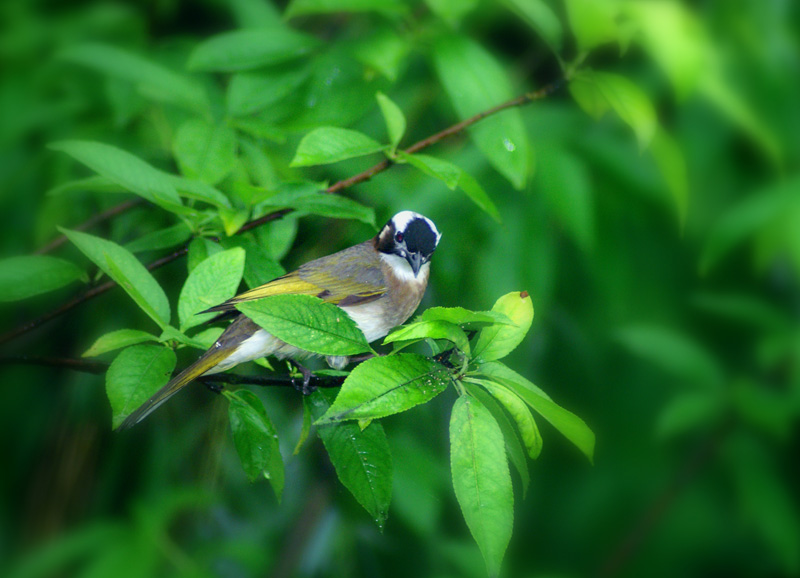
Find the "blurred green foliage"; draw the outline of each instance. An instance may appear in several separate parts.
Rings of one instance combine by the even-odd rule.
[[[422,311],[436,304],[481,310],[509,291],[527,289],[537,312],[530,335],[511,356],[509,364],[586,420],[598,437],[593,468],[545,425],[542,453],[531,469],[525,497],[515,502],[514,536],[504,562],[507,576],[794,576],[800,574],[798,415],[800,411],[800,106],[800,6],[787,0],[704,2],[618,0],[291,0],[84,2],[9,1],[0,4],[0,190],[3,255],[1,328],[17,327],[79,295],[95,271],[72,243],[53,248],[46,262],[32,254],[60,235],[123,201],[145,198],[117,216],[92,225],[89,233],[114,241],[148,264],[190,241],[188,256],[153,273],[161,288],[140,296],[150,317],[117,288],[4,345],[2,355],[76,359],[94,345],[95,353],[154,339],[150,332],[167,317],[190,270],[221,249],[245,248],[247,285],[259,284],[305,261],[362,240],[395,211],[412,208],[432,218],[443,233]],[[230,435],[225,401],[196,386],[127,435],[114,434],[102,377],[53,367],[3,364],[5,456],[0,515],[0,573],[5,576],[484,576],[486,569],[462,519],[449,482],[448,430],[453,394],[382,422],[393,456],[393,501],[382,533],[340,484],[316,440],[291,453],[307,426],[298,394],[274,387],[256,390],[280,433],[286,483],[280,505],[267,482],[249,483]],[[402,149],[471,115],[566,76],[569,86],[535,103],[503,112],[393,168],[321,204],[282,184],[302,179],[332,183],[372,166],[380,154],[307,169],[295,156],[304,137],[321,126],[354,130]],[[244,235],[234,234],[248,219],[282,206],[290,192],[299,211]],[[138,332],[114,335],[115,347],[95,341],[124,327]],[[357,151],[376,150],[371,142],[355,139]]]

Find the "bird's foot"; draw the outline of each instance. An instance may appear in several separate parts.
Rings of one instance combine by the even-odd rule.
[[[310,383],[313,373],[311,370],[292,360],[287,360],[293,367],[297,371],[302,375],[302,380],[301,382],[292,375],[292,383],[294,387],[304,395],[309,395],[317,390],[317,386]]]

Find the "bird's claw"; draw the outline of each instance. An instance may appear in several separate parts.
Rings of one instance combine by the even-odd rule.
[[[309,395],[317,390],[317,386],[310,383],[314,372],[294,361],[290,360],[291,365],[302,374],[302,382],[298,384],[298,380],[293,375],[292,380],[292,384],[296,389],[304,395]]]

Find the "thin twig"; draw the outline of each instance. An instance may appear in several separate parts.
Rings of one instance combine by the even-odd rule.
[[[106,292],[111,289],[117,286],[116,282],[110,280],[100,285],[96,286],[77,296],[53,310],[43,315],[0,336],[0,344],[3,344],[20,336],[59,316],[65,313],[80,304]],[[184,255],[188,252],[188,245],[147,265],[146,268],[150,271],[155,270],[171,262]]]
[[[412,154],[439,142],[448,137],[458,133],[485,118],[507,109],[520,106],[546,97],[558,89],[563,81],[559,80],[539,90],[524,94],[471,117],[437,133],[415,143],[406,149],[406,153]],[[0,345],[12,340],[67,312],[78,305],[107,291],[117,285],[115,281],[109,281],[77,296],[53,310],[0,336]],[[358,184],[369,180],[374,176],[388,169],[393,163],[387,159],[360,173],[349,178],[338,181],[326,189],[326,193],[335,193]],[[293,209],[283,209],[265,215],[245,223],[235,234],[240,234],[291,213]],[[151,271],[173,261],[186,254],[189,245],[146,266]]]
[[[144,203],[143,198],[135,198],[119,204],[93,216],[77,226],[73,227],[74,230],[83,231],[92,228],[101,223],[125,212]],[[50,252],[61,246],[67,241],[67,237],[62,234],[53,239],[47,244],[34,252],[34,254],[45,254]]]
[[[16,365],[63,368],[84,373],[97,374],[103,374],[108,370],[109,364],[104,362],[83,359],[27,356],[0,357],[0,365]],[[263,387],[295,387],[303,380],[287,375],[271,375],[267,376],[255,375],[243,375],[228,373],[220,373],[200,377],[195,380],[208,385],[218,384],[241,385],[253,385]],[[332,376],[311,374],[309,384],[316,388],[331,388],[340,387],[344,380],[344,376]],[[175,370],[172,375],[177,375],[179,371]]]

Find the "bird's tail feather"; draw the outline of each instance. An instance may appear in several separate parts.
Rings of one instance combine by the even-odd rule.
[[[172,379],[138,408],[128,415],[117,429],[122,430],[127,429],[143,420],[170,398],[190,383],[213,368],[230,355],[230,351],[226,351],[212,348],[197,360]]]

